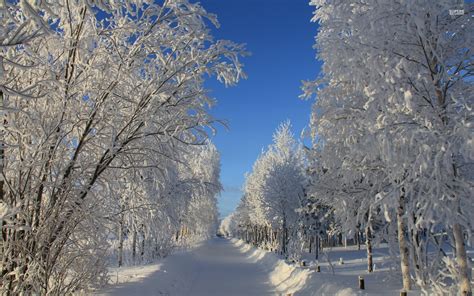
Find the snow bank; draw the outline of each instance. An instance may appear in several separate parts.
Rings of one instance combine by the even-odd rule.
[[[246,254],[252,262],[260,264],[269,275],[270,282],[279,293],[294,293],[302,289],[305,285],[307,280],[313,271],[306,269],[297,268],[296,266],[287,264],[284,260],[280,259],[274,254],[269,253],[259,249],[254,248],[240,240],[232,239],[232,242],[239,248],[241,252]]]
[[[347,260],[344,266],[334,266],[335,271],[334,275],[326,262],[319,265],[322,267],[320,273],[315,271],[315,265],[307,267],[301,267],[279,258],[277,254],[267,252],[253,247],[238,239],[232,239],[231,242],[252,261],[262,266],[269,275],[269,281],[280,295],[292,294],[297,295],[347,296],[352,295],[382,296],[383,295],[399,295],[399,285],[398,278],[387,280],[389,270],[382,268],[372,274],[368,274],[365,270],[365,261],[361,258],[354,258],[351,260]],[[366,285],[366,290],[358,290],[358,276],[363,274]],[[421,295],[416,291],[408,295]],[[350,253],[345,250],[344,253]]]

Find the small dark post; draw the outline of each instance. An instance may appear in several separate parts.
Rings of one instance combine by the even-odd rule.
[[[319,264],[316,268],[317,272],[320,272],[320,267]]]
[[[401,290],[400,292],[400,296],[407,296],[408,295],[406,290]]]
[[[365,282],[363,276],[359,276],[359,289],[364,290],[365,288]]]

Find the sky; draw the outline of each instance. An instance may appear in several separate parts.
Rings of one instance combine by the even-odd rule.
[[[243,59],[248,79],[242,81],[236,86],[227,88],[213,80],[205,83],[219,103],[210,111],[216,118],[227,120],[229,129],[221,127],[212,139],[221,154],[221,179],[224,189],[219,199],[219,210],[222,218],[234,210],[242,194],[241,190],[245,180],[244,175],[252,170],[252,165],[264,148],[272,143],[272,135],[279,124],[287,120],[292,122],[294,135],[299,138],[303,129],[308,126],[311,107],[314,100],[305,101],[300,99],[302,80],[314,80],[317,76],[321,65],[316,59],[316,52],[313,48],[315,36],[317,32],[317,24],[310,22],[315,8],[308,4],[310,0],[200,0],[201,4],[209,12],[216,14],[221,26],[217,29],[213,29],[216,39],[227,39],[239,43],[245,43],[252,56]]]

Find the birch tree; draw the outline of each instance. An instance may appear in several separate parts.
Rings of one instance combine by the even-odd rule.
[[[467,33],[473,28],[469,17],[473,6],[465,4],[465,15],[450,15],[449,11],[457,6],[455,1],[419,2],[391,1],[341,2],[311,1],[317,7],[315,18],[321,25],[317,40],[319,56],[324,62],[324,75],[322,80],[304,85],[307,93],[318,92],[318,102],[314,110],[314,117],[324,114],[314,129],[329,137],[321,139],[326,143],[342,143],[345,133],[333,130],[340,118],[336,113],[357,115],[345,121],[354,136],[360,138],[354,143],[346,143],[347,155],[340,161],[356,163],[375,156],[372,168],[382,177],[374,183],[379,193],[371,195],[375,204],[383,206],[389,218],[395,212],[398,219],[398,233],[404,289],[410,289],[409,255],[414,263],[416,283],[428,289],[427,281],[442,292],[458,290],[467,295],[471,290],[467,270],[467,259],[464,246],[469,240],[472,227],[471,211],[472,181],[472,154],[468,151],[472,141],[472,111],[469,107],[472,103],[472,40]],[[435,239],[440,230],[451,232],[456,249],[457,271],[450,269],[450,258],[443,249],[443,242]],[[421,254],[426,254],[430,243],[440,252],[431,255],[432,263],[423,262]],[[451,273],[441,286],[438,278]],[[449,286],[450,277],[458,283],[458,287]],[[351,175],[341,171],[343,179]],[[428,233],[428,238],[422,238],[421,233]]]

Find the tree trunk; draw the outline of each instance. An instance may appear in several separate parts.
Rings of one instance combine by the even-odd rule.
[[[122,217],[119,223],[119,228],[118,230],[119,234],[119,238],[118,255],[118,265],[120,268],[123,264],[123,251],[124,233],[124,225]]]
[[[453,232],[455,240],[456,256],[456,260],[459,266],[459,287],[460,295],[465,296],[472,296],[472,292],[468,268],[467,258],[462,230],[461,224],[457,223],[453,225]]]
[[[141,250],[140,257],[141,255],[141,260],[143,263],[145,251],[145,232],[144,225],[142,225],[141,230],[142,237],[141,246]]]
[[[4,181],[3,174],[4,168],[5,152],[4,141],[3,137],[4,133],[3,131],[5,128],[5,119],[6,115],[4,113],[2,117],[0,120],[2,120],[3,126],[1,133],[0,146],[0,201],[4,201]],[[2,236],[1,234],[2,242],[2,248],[4,245],[4,243],[7,239],[7,228],[5,227],[6,223],[3,219],[2,221],[2,230],[1,228]],[[3,110],[5,110],[4,98],[3,91],[0,90],[0,103]],[[5,254],[4,250],[2,250],[2,254]],[[5,112],[7,111],[2,111]]]
[[[319,236],[317,236],[319,235],[315,236],[315,242],[314,246],[315,250],[315,259],[318,260],[319,254],[319,244],[320,244],[319,240]]]
[[[372,236],[370,226],[370,224],[369,223],[366,227],[366,237],[367,255],[367,260],[368,272],[373,272],[373,261],[372,242]]]
[[[310,235],[308,245],[308,251],[311,255],[312,251],[312,243],[313,239]]]
[[[406,290],[411,290],[410,276],[409,263],[409,252],[405,236],[405,228],[404,224],[403,217],[405,210],[405,202],[403,194],[399,200],[399,206],[397,210],[397,216],[398,236],[400,256],[401,270],[402,274],[403,288]]]
[[[287,254],[287,250],[286,246],[287,240],[287,228],[286,215],[283,215],[282,232],[282,254]]]
[[[358,250],[361,250],[361,238],[360,231],[357,231],[357,244]]]
[[[427,265],[428,260],[424,261],[425,257],[423,255],[428,253],[426,249],[426,240],[421,237],[421,231],[417,229],[412,229],[411,232],[413,258],[412,260],[416,279],[416,282],[422,287],[426,287],[428,280],[428,276],[426,272],[428,264]],[[412,217],[411,225],[416,225],[416,217],[414,214],[410,216]]]
[[[324,239],[321,239],[321,236],[318,236],[319,248],[320,251],[323,251],[325,246],[324,245]]]
[[[134,264],[136,261],[136,246],[137,234],[136,229],[133,230],[132,243],[132,258]]]
[[[6,224],[6,220],[2,220],[1,237],[2,255],[3,253],[2,264],[2,270],[0,276],[2,278],[10,271],[7,267],[8,259],[8,254],[6,254],[8,233],[8,228],[3,226],[7,225]],[[3,129],[5,128],[4,123],[5,113],[2,117],[0,120],[2,120],[3,127],[0,133],[1,137],[0,142],[0,201],[4,201],[5,198],[4,193],[4,180],[3,175],[5,154],[3,134],[4,135]],[[0,90],[0,103],[3,110],[5,110],[4,97],[3,91]],[[11,283],[11,281],[7,281],[9,282],[5,283],[7,294],[8,295]]]

